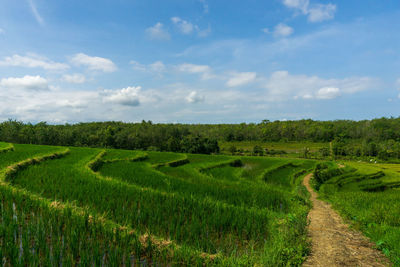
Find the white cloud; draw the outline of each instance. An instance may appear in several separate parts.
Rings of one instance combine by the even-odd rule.
[[[172,17],[171,20],[178,28],[179,29],[181,33],[186,34],[190,34],[192,33],[194,29],[194,25],[191,23],[178,17]]]
[[[145,31],[148,37],[153,40],[170,40],[170,35],[166,29],[164,29],[164,25],[162,23],[158,22],[153,26],[146,29]]]
[[[134,70],[138,71],[149,72],[160,73],[166,71],[166,67],[164,63],[161,61],[157,61],[153,63],[146,65],[136,61],[133,60],[129,62],[133,67]]]
[[[294,32],[293,28],[283,23],[279,23],[281,24],[276,25],[274,29],[274,36],[279,37],[285,37],[290,36]]]
[[[28,0],[32,13],[34,16],[36,20],[39,24],[43,26],[44,25],[44,21],[40,14],[39,13],[37,9],[35,4],[34,4],[33,0]]]
[[[121,105],[130,106],[139,106],[140,104],[140,99],[139,95],[141,88],[140,86],[136,87],[129,87],[117,90],[105,90],[104,92],[103,101],[106,102],[113,103]]]
[[[266,34],[269,34],[270,32],[271,31],[267,28],[264,28],[260,30]]]
[[[319,22],[333,19],[336,11],[336,5],[330,3],[326,4],[316,4],[310,5],[309,0],[283,0],[283,3],[286,7],[294,9],[299,11],[303,14],[308,16],[308,21],[313,22]]]
[[[1,28],[0,29],[0,35],[5,33],[5,30]]]
[[[373,88],[376,84],[375,80],[368,77],[353,77],[341,79],[324,79],[317,76],[297,75],[292,75],[285,71],[275,71],[265,81],[265,86],[267,94],[267,99],[270,101],[286,101],[292,99],[297,99],[301,98],[306,99],[332,99],[338,97],[342,94],[352,94]]]
[[[211,68],[207,65],[199,65],[187,63],[185,63],[178,66],[178,69],[183,72],[195,73],[199,73],[210,72],[211,70]]]
[[[80,84],[85,82],[86,81],[86,77],[82,74],[76,73],[74,74],[67,74],[63,75],[61,80],[66,82],[71,83]]]
[[[71,60],[71,63],[77,66],[84,66],[88,67],[89,70],[98,71],[109,72],[113,72],[117,70],[117,68],[115,64],[109,59],[100,57],[95,57],[89,56],[83,53],[78,53],[80,54],[76,54]]]
[[[187,63],[182,64],[177,66],[178,71],[195,74],[202,74],[202,79],[206,80],[209,79],[213,78],[214,76],[212,73],[212,68],[207,65],[199,65]]]
[[[149,65],[151,71],[156,72],[161,72],[165,71],[166,68],[163,62],[161,61],[157,61]]]
[[[9,77],[11,78],[4,78],[0,80],[0,86],[5,88],[12,89],[17,89],[38,90],[47,90],[48,88],[48,83],[46,79],[40,76],[32,76],[26,75],[25,77],[19,78]]]
[[[204,96],[200,96],[196,91],[192,91],[186,98],[187,102],[190,103],[196,103],[203,102],[204,100]]]
[[[283,4],[288,7],[291,8],[297,9],[301,11],[305,14],[307,14],[308,10],[309,2],[309,0],[283,0]]]
[[[319,89],[316,94],[316,98],[321,99],[332,99],[337,97],[340,96],[340,92],[339,88],[333,87],[324,87],[320,89]]]
[[[198,25],[192,24],[192,23],[182,19],[179,17],[172,17],[171,19],[172,23],[176,26],[181,33],[187,35],[191,34],[196,31],[199,38],[200,37],[207,37],[211,32],[211,27],[209,24],[207,28],[202,30]]]
[[[64,70],[69,68],[68,64],[54,62],[44,57],[34,54],[30,54],[27,56],[14,55],[10,57],[5,57],[4,60],[0,61],[0,66],[14,66],[32,68],[42,68],[46,70]]]
[[[256,77],[257,76],[255,72],[242,72],[238,73],[233,73],[231,74],[231,78],[229,78],[226,84],[227,86],[232,87],[240,86],[248,84],[255,81]]]
[[[324,4],[318,4],[308,10],[308,20],[311,22],[319,22],[327,20],[333,19],[336,11],[336,5],[330,4],[322,5]]]

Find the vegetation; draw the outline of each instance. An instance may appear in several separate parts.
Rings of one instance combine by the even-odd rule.
[[[10,120],[0,124],[0,140],[15,143],[94,147],[166,151],[190,153],[218,153],[221,145],[223,152],[230,154],[241,153],[259,155],[283,155],[316,158],[328,158],[332,156],[339,158],[362,158],[373,157],[382,161],[389,160],[398,160],[400,156],[400,118],[382,118],[373,120],[353,121],[348,120],[326,121],[301,120],[297,121],[272,121],[265,120],[260,123],[240,124],[197,125],[181,124],[154,124],[150,121],[138,123],[109,122],[81,123],[73,125],[49,125],[43,122],[34,125]]]
[[[0,154],[1,175],[0,180],[0,229],[1,257],[6,265],[23,265],[27,263],[37,265],[106,265],[159,264],[206,266],[300,265],[308,251],[305,227],[309,204],[301,186],[301,177],[297,170],[306,171],[314,166],[314,161],[289,159],[217,156],[149,151],[136,151],[69,147],[71,148],[30,145],[15,145],[15,150]],[[277,181],[280,177],[286,181],[280,187],[265,180],[267,173]],[[272,170],[286,166],[284,175],[274,176]]]
[[[335,164],[330,162],[317,164],[314,174],[316,188],[318,188],[323,198],[329,201],[347,218],[352,222],[353,227],[360,230],[374,241],[379,249],[393,261],[396,265],[400,265],[400,186],[399,165],[393,164],[372,164],[357,162],[345,162],[346,167],[340,168]]]

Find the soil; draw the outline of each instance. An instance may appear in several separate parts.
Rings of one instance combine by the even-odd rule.
[[[330,204],[318,199],[318,194],[314,191],[310,185],[311,173],[305,177],[303,182],[310,194],[313,207],[308,216],[309,222],[308,230],[312,245],[311,254],[302,266],[322,266],[326,267],[331,266],[391,266],[390,262],[381,252],[374,248],[374,244],[370,242],[367,238],[360,233],[352,229],[345,223],[338,213],[331,208]]]

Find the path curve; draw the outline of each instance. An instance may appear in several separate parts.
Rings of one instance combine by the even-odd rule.
[[[326,267],[331,266],[391,266],[389,260],[379,251],[373,248],[374,246],[370,241],[359,232],[349,229],[348,225],[344,224],[342,219],[337,212],[333,210],[329,204],[316,198],[319,195],[314,191],[310,185],[311,173],[305,177],[303,182],[310,194],[313,207],[308,216],[310,223],[308,227],[309,236],[311,237],[312,245],[311,254],[302,266],[322,266]]]

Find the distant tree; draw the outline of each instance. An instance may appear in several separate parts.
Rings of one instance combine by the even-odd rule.
[[[324,148],[320,148],[319,151],[319,155],[320,153],[321,157],[329,157],[330,155],[330,153],[329,148],[325,147]]]
[[[235,145],[231,145],[228,150],[233,156],[237,151],[237,149]]]
[[[253,147],[253,154],[256,155],[263,156],[264,154],[263,148],[261,146],[257,145]]]

